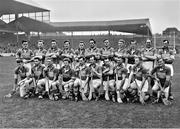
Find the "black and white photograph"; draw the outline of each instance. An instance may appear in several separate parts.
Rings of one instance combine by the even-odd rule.
[[[180,40],[180,0],[0,0],[0,128],[180,128]]]

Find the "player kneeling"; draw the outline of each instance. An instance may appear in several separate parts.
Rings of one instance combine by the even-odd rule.
[[[115,80],[113,66],[108,57],[104,59],[104,63],[102,67],[102,74],[103,84],[105,92],[105,98],[106,100],[110,100],[109,95],[109,91],[110,89],[110,93],[112,97],[112,101],[114,102],[116,101],[115,98]]]
[[[23,62],[22,59],[17,59],[16,61],[18,65],[15,69],[14,78],[15,82],[12,92],[5,96],[6,97],[11,98],[13,94],[14,95],[19,89],[20,97],[21,97],[25,99],[29,97],[30,95],[31,88],[30,84],[32,83],[32,78],[30,78],[29,71],[30,70],[26,67],[25,67]],[[18,78],[20,78],[20,80],[18,83]]]
[[[121,58],[117,58],[115,59],[117,63],[117,64],[115,68],[114,69],[116,81],[116,85],[117,101],[119,103],[124,103],[122,102],[126,101],[126,94],[128,86],[128,80],[127,75],[128,77],[128,71],[123,64],[123,59]]]
[[[69,99],[73,100],[73,86],[75,78],[74,75],[74,71],[71,69],[70,64],[71,60],[68,58],[64,58],[63,62],[64,64],[64,66],[59,70],[60,76],[60,84],[62,92],[64,91],[64,94],[62,98],[65,99]]]
[[[40,99],[44,97],[42,96],[45,95],[46,92],[50,100],[57,100],[59,99],[58,95],[59,97],[59,89],[58,74],[58,69],[54,67],[56,66],[53,65],[53,59],[50,57],[49,56],[46,60],[46,65],[47,65],[44,69],[44,76],[45,78],[38,81],[37,86],[39,97]]]
[[[165,64],[162,58],[161,58],[156,62],[158,62],[158,66],[153,69],[151,73],[151,75],[155,80],[154,86],[152,87],[153,93],[156,93],[157,95],[157,100],[156,98],[155,102],[159,102],[160,98],[165,105],[169,105],[172,103],[169,100],[169,91],[171,84],[171,71],[169,67],[165,66]]]
[[[89,80],[90,70],[88,66],[87,67],[85,63],[85,59],[84,57],[80,57],[79,60],[79,64],[76,68],[77,76],[76,80],[74,82],[74,90],[75,100],[78,101],[78,94],[80,90],[81,96],[83,101],[87,101],[88,99],[87,100],[88,88],[88,84]]]
[[[45,83],[44,76],[44,70],[45,66],[41,64],[41,60],[42,58],[38,56],[34,57],[34,66],[32,68],[31,73],[31,77],[32,75],[35,90],[35,94],[38,95],[39,99],[43,98],[43,95],[45,95],[41,92],[45,91],[45,85],[44,81]],[[44,82],[44,86],[43,84]],[[43,89],[44,87],[44,91]]]
[[[142,63],[142,59],[139,57],[135,57],[135,64],[132,69],[130,73],[129,78],[130,87],[128,88],[128,92],[129,92],[132,99],[132,102],[134,102],[138,101],[142,103],[143,104],[145,104],[145,100],[146,102],[149,98],[148,90],[149,88],[147,87],[149,87],[147,79],[147,70],[143,67]]]
[[[95,56],[91,56],[93,57],[90,57],[90,63],[91,63],[89,67],[90,67],[90,80],[89,84],[90,83],[89,85],[90,89],[88,99],[91,100],[93,99],[91,98],[95,98],[97,102],[97,100],[98,100],[100,96],[99,97],[100,93],[99,95],[99,90],[102,85],[102,70],[101,66],[100,66],[96,63]]]

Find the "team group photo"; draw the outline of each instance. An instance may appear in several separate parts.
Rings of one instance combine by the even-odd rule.
[[[29,0],[0,0],[0,79],[1,97],[0,107],[1,111],[0,116],[0,127],[5,128],[176,128],[180,127],[179,122],[180,113],[179,78],[180,72],[179,66],[180,58],[179,54],[180,32],[178,29],[177,13],[180,8],[180,2],[176,0],[171,1],[167,0],[163,1],[159,0],[157,2],[148,0],[147,3],[140,0],[126,2],[113,0],[112,2],[108,0],[101,1],[87,0],[87,3],[80,0],[70,0],[70,3],[63,0],[50,2],[49,0],[38,0],[38,5],[35,1]],[[107,6],[107,9],[117,10],[113,7],[120,6],[119,11],[124,11],[124,6],[130,6],[135,15],[130,19],[126,17],[126,13],[116,20],[101,20],[105,16],[102,12],[102,18],[98,16],[100,14],[99,9]],[[175,9],[168,12],[166,17],[160,16],[156,13],[159,7],[163,11],[167,4]],[[137,3],[141,4],[145,7],[154,9],[154,11],[145,11],[145,14],[134,7]],[[157,17],[164,19],[172,18],[175,21],[153,24]],[[67,20],[69,14],[69,22],[53,22],[50,18],[61,17]],[[89,14],[89,19],[95,18],[98,20],[77,20],[77,18]],[[107,11],[106,17],[114,14],[114,18],[118,12]],[[39,3],[48,8],[48,5],[53,11],[40,7]],[[88,12],[81,12],[85,9],[95,9]],[[73,12],[73,8],[77,9],[73,16],[69,13]],[[56,4],[62,4],[60,10]],[[150,15],[149,12],[154,13],[154,17]],[[64,9],[72,7],[69,11]],[[64,12],[53,12],[58,11],[64,10]],[[159,11],[159,14],[166,14]],[[141,18],[143,16],[151,18]],[[92,13],[96,10],[97,14]],[[103,5],[98,7],[99,3]],[[66,11],[67,15],[63,15]],[[76,8],[81,7],[81,9]]]

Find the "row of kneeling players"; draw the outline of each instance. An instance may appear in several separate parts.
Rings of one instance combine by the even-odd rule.
[[[35,56],[31,61],[33,60],[31,70],[26,66],[22,59],[19,58],[16,60],[18,65],[14,73],[15,84],[12,91],[4,97],[12,97],[15,93],[19,93],[22,98],[26,99],[32,97],[37,97],[40,99],[47,98],[51,100],[68,99],[74,101],[87,101],[103,99],[110,101],[121,103],[133,103],[138,102],[143,104],[151,102],[154,103],[161,102],[166,105],[171,105],[170,97],[171,99],[171,82],[172,78],[171,73],[171,69],[166,66],[163,58],[157,58],[156,61],[157,61],[156,65],[152,70],[148,70],[143,64],[144,62],[142,56],[133,56],[135,63],[129,67],[127,65],[124,61],[125,57],[119,56],[105,56],[100,59],[93,55],[87,57],[83,56],[78,56],[75,65],[71,58],[67,57],[63,57],[63,66],[59,68],[56,67],[54,63],[53,56],[48,56],[45,61],[45,64],[42,64],[42,56]]]

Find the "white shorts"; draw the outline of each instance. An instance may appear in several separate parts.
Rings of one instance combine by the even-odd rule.
[[[27,93],[30,85],[32,82],[32,78],[28,79],[29,80],[26,79],[22,80],[17,84],[21,87],[19,89],[20,97],[24,97]]]
[[[81,93],[83,88],[84,90],[83,89],[84,93],[87,93],[88,89],[88,84],[85,85],[86,81],[87,80],[80,80],[78,77],[74,82],[74,86],[80,85],[78,86],[80,86],[80,91]]]
[[[29,70],[27,74],[30,75],[31,73],[32,66],[31,63],[24,63],[24,66],[28,68],[28,70]]]
[[[101,87],[102,81],[101,83],[101,79],[93,79],[91,85],[92,83],[93,88],[95,88],[95,89],[99,87],[100,85]]]
[[[152,86],[152,90],[156,91],[160,90],[160,85],[156,80],[155,83],[153,87]],[[165,94],[166,93],[169,93],[169,87],[170,89],[169,85],[168,87],[164,89]]]
[[[131,84],[130,87],[133,89],[137,89],[137,86],[140,87],[142,83],[142,81],[136,79],[136,82],[134,80]],[[143,86],[142,91],[143,92],[148,92],[148,86],[149,88],[148,81],[146,80]],[[136,83],[137,82],[137,84]]]
[[[115,87],[115,80],[109,80],[109,88],[114,89]],[[104,90],[107,90],[108,85],[108,81],[103,81]]]
[[[127,90],[128,86],[129,88],[128,83],[128,79],[126,77],[124,84],[122,88],[123,90]],[[116,89],[119,89],[121,84],[122,80],[117,80],[116,83]]]
[[[141,64],[143,65],[145,69],[147,69],[149,73],[152,71],[154,63],[152,62],[154,61],[145,61]]]
[[[48,92],[50,88],[52,88],[60,83],[57,81],[53,82],[55,81],[50,80],[46,81],[48,80],[44,78],[44,79],[39,80],[37,83],[37,85],[45,85],[45,90]]]
[[[171,71],[171,77],[173,77],[174,73],[173,65],[171,64],[165,64],[165,66],[169,67]]]

